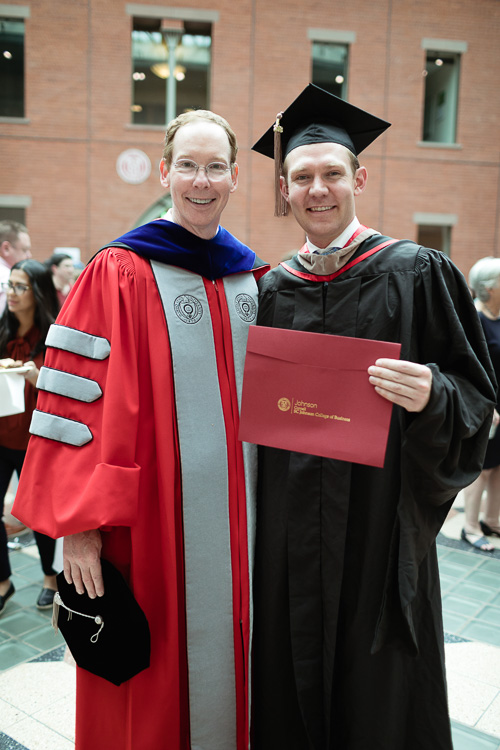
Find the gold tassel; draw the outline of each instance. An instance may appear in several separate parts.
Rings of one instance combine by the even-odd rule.
[[[280,187],[280,178],[282,174],[282,151],[281,134],[284,128],[280,125],[280,121],[283,115],[283,112],[279,112],[276,118],[276,121],[273,127],[274,135],[274,153],[275,175],[275,208],[274,215],[279,217],[288,215],[287,214],[288,205],[281,192]]]

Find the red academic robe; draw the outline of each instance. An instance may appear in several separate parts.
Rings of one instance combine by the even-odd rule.
[[[101,529],[103,541],[102,556],[114,563],[126,577],[150,624],[152,646],[150,667],[119,687],[77,668],[76,747],[80,750],[160,750],[190,749],[181,480],[172,363],[166,322],[150,262],[126,250],[116,247],[99,253],[80,277],[56,323],[109,340],[110,356],[99,362],[53,348],[48,348],[45,366],[96,380],[104,395],[90,405],[40,391],[38,409],[88,424],[93,439],[82,447],[32,436],[14,509],[16,516],[32,528],[56,538],[91,529]],[[243,453],[238,440],[238,412],[229,317],[222,283],[203,280],[210,308],[226,436],[229,483],[229,518],[232,562],[237,750],[248,747],[249,584]]]

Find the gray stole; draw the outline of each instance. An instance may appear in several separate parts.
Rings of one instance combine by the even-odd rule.
[[[369,228],[365,228],[352,242],[342,248],[331,248],[321,253],[314,253],[299,251],[297,255],[298,261],[311,273],[317,275],[329,275],[334,273],[347,264],[359,246],[367,239],[376,234],[380,234],[376,230]]]
[[[236,704],[231,557],[229,521],[227,448],[210,312],[202,277],[180,268],[151,261],[166,317],[172,356],[181,468],[184,531],[187,637],[191,744],[192,750],[236,750]],[[257,308],[257,286],[252,272],[226,276],[219,284],[223,283],[230,317],[238,401],[240,407],[244,360],[249,324],[255,323]],[[253,566],[255,510],[256,446],[244,443],[250,586]]]

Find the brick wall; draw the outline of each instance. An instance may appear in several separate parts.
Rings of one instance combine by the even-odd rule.
[[[500,163],[499,148],[500,99],[498,95],[500,6],[497,0],[481,0],[481,13],[473,0],[386,0],[316,1],[290,0],[186,0],[174,6],[219,11],[219,21],[213,25],[211,108],[229,119],[239,138],[240,183],[224,214],[224,225],[273,264],[305,240],[293,218],[273,218],[273,161],[249,151],[253,143],[310,80],[311,54],[308,27],[356,32],[356,41],[350,48],[349,101],[393,122],[391,129],[361,155],[370,175],[367,190],[357,203],[360,220],[392,236],[416,238],[414,212],[456,214],[458,221],[452,232],[452,258],[465,273],[479,257],[500,253],[499,208]],[[162,193],[157,170],[162,148],[163,130],[131,125],[131,22],[124,0],[11,0],[10,5],[30,5],[30,16],[26,24],[26,123],[0,122],[0,151],[2,167],[1,195],[30,195],[33,202],[26,215],[36,257],[47,257],[55,246],[79,246],[85,260],[107,241],[126,231]],[[423,37],[465,41],[469,48],[462,58],[457,141],[461,148],[432,148],[421,145],[425,58],[421,43]],[[151,158],[152,174],[142,185],[128,185],[116,173],[116,159],[125,148],[140,148]]]

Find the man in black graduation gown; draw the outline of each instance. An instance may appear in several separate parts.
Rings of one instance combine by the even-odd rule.
[[[394,404],[384,469],[270,448],[260,448],[260,491],[258,501],[255,584],[254,703],[254,749],[263,750],[452,750],[447,703],[441,603],[435,539],[458,491],[473,481],[481,470],[495,400],[494,377],[475,308],[463,276],[445,255],[407,240],[395,241],[361,225],[355,214],[355,199],[366,187],[367,174],[356,155],[390,125],[315,87],[310,84],[253,148],[273,158],[275,129],[284,155],[280,191],[308,238],[299,254],[260,279],[259,325],[397,342],[402,343],[401,360],[378,359],[366,374],[376,391]]]

